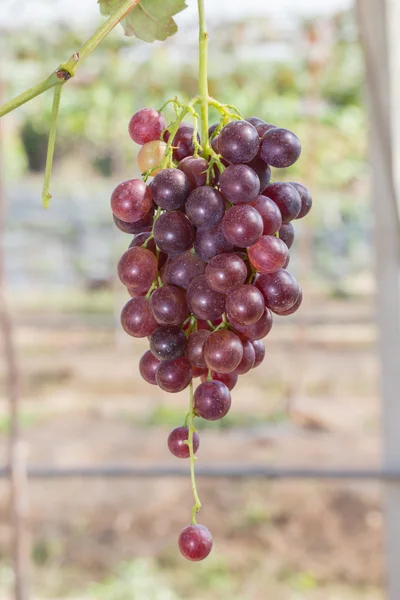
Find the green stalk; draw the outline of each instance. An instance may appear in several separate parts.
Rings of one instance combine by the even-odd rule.
[[[201,136],[203,149],[207,152],[209,147],[208,136],[208,113],[209,103],[208,80],[208,36],[206,24],[204,0],[198,0],[199,28],[199,94],[201,101]]]
[[[56,88],[55,86],[54,93],[53,102],[49,133],[48,146],[46,161],[45,175],[42,196],[42,201],[44,208],[48,208],[52,196],[49,191],[55,146],[56,135],[59,111],[62,90],[63,88],[60,82]]]
[[[193,436],[196,431],[194,424],[194,402],[193,385],[193,381],[191,381],[190,386],[190,401],[189,412],[187,417],[188,437],[188,441],[191,479],[192,490],[195,502],[195,503],[192,509],[192,524],[196,524],[196,514],[201,507],[201,503],[198,494],[196,485],[195,474],[195,461],[197,460],[194,454],[193,445]]]
[[[0,106],[0,118],[53,87],[64,83],[74,76],[78,67],[116,26],[141,0],[125,0],[122,4],[89,39],[82,47],[69,58],[67,62],[62,64],[49,76],[46,79],[25,91],[10,101]]]

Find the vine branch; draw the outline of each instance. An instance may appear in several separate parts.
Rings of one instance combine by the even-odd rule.
[[[82,47],[69,58],[66,62],[62,64],[44,80],[18,95],[13,99],[0,106],[0,118],[11,112],[20,106],[59,84],[63,84],[75,75],[77,69],[82,63],[127,14],[141,1],[139,0],[125,0],[121,5],[104,23],[86,42]]]
[[[52,196],[49,191],[55,146],[56,134],[61,96],[63,87],[60,83],[54,90],[54,94],[50,126],[48,144],[45,173],[43,190],[42,195],[42,201],[44,208],[48,208]]]

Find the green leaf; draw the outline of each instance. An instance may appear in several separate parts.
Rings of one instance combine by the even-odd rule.
[[[141,0],[121,22],[126,35],[130,36],[134,35],[140,39],[150,43],[156,40],[162,41],[173,35],[177,30],[177,26],[173,18],[173,16],[187,7],[186,0]],[[100,7],[101,14],[104,16],[110,16],[121,4],[123,0],[98,0]]]

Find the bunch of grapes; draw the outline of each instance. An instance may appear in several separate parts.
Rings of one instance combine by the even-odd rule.
[[[196,523],[195,516],[200,507],[194,477],[194,460],[200,441],[192,420],[197,417],[211,421],[222,419],[231,408],[231,392],[240,376],[259,366],[265,358],[264,339],[271,331],[273,315],[290,315],[298,309],[302,300],[302,289],[288,270],[290,248],[294,239],[293,220],[303,218],[310,210],[312,202],[309,191],[299,183],[278,182],[271,179],[271,168],[288,168],[300,157],[301,146],[296,134],[255,117],[244,119],[232,112],[229,119],[225,108],[220,122],[209,128],[209,139],[201,142],[196,127],[179,119],[167,128],[163,113],[146,107],[132,117],[128,128],[131,138],[141,146],[137,162],[145,180],[133,179],[118,184],[111,197],[111,206],[117,228],[135,236],[118,263],[118,275],[132,297],[122,309],[121,322],[126,333],[137,338],[148,337],[150,347],[139,360],[140,375],[149,383],[171,393],[179,392],[190,386],[190,407],[185,422],[171,432],[168,439],[169,450],[177,457],[190,459],[195,504],[191,524],[182,531],[179,538],[179,547],[184,557],[195,561],[204,559],[212,549],[212,537],[207,528]],[[200,379],[194,394],[192,380]]]

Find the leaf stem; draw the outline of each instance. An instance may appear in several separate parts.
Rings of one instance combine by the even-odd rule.
[[[198,0],[199,28],[199,95],[201,99],[201,123],[202,127],[201,132],[201,137],[203,149],[207,152],[209,147],[208,136],[208,114],[209,104],[208,81],[208,33],[206,28],[206,24],[204,0]]]
[[[47,155],[44,182],[42,196],[42,201],[44,208],[48,208],[52,196],[49,191],[53,161],[55,146],[57,126],[62,90],[62,85],[60,82],[54,90],[52,111],[50,124]]]
[[[201,509],[201,503],[198,494],[196,485],[195,474],[195,461],[197,460],[194,454],[193,445],[193,436],[196,431],[194,424],[194,415],[195,417],[194,407],[193,380],[190,384],[190,401],[189,412],[187,417],[188,435],[188,441],[190,466],[191,480],[193,494],[195,503],[192,509],[192,525],[196,524],[196,513]]]
[[[75,75],[76,70],[80,65],[103,40],[122,19],[138,4],[140,0],[125,0],[121,5],[87,41],[82,47],[69,58],[66,62],[61,65],[43,81],[23,92],[8,102],[0,106],[0,118],[48,90],[56,85],[63,84]]]

